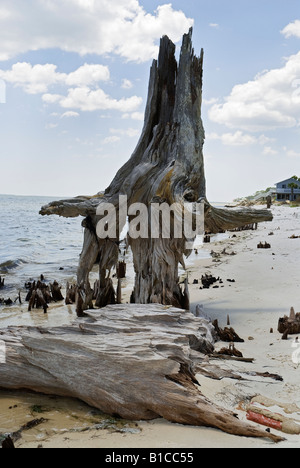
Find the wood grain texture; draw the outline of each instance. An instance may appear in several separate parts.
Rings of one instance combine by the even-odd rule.
[[[129,420],[149,420],[162,417],[172,422],[189,425],[215,427],[231,434],[253,437],[267,437],[275,441],[282,440],[240,420],[233,413],[215,405],[202,395],[195,374],[205,354],[212,353],[213,345],[210,341],[211,332],[207,324],[190,313],[177,309],[160,305],[115,305],[96,311],[89,312],[86,318],[77,320],[74,324],[57,328],[15,327],[0,331],[0,339],[6,343],[6,363],[0,366],[0,387],[8,389],[27,389],[38,392],[78,398],[110,415],[118,415]]]

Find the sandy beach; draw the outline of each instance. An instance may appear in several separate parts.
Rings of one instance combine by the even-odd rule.
[[[288,313],[292,306],[300,312],[298,275],[300,254],[300,239],[289,239],[293,234],[300,236],[300,208],[282,207],[272,207],[274,222],[260,224],[257,231],[246,231],[230,233],[218,242],[204,245],[202,249],[207,255],[194,256],[188,267],[192,311],[199,304],[203,305],[204,312],[213,320],[217,318],[221,327],[226,326],[228,314],[232,326],[245,341],[236,345],[246,358],[255,358],[253,363],[224,361],[217,362],[220,367],[242,373],[245,380],[238,381],[225,378],[217,381],[198,375],[201,391],[214,403],[235,411],[241,419],[246,420],[246,413],[242,408],[241,402],[248,402],[254,395],[262,395],[282,403],[294,402],[300,406],[300,367],[292,361],[294,336],[283,342],[277,330],[278,319]],[[299,447],[299,436],[284,435],[286,441],[276,445],[268,440],[253,440],[229,435],[213,429],[180,426],[161,420],[124,424],[121,429],[114,426],[81,431],[97,422],[97,415],[91,418],[91,408],[78,402],[63,402],[59,398],[46,413],[41,415],[50,421],[28,432],[16,443],[17,447],[28,448],[39,446],[48,447],[162,448],[261,447],[265,448],[288,447]],[[17,396],[7,393],[0,395],[0,429],[4,424],[3,417],[9,421],[8,431],[17,429],[29,419],[28,410],[34,404],[49,405],[49,397]],[[223,280],[218,289],[200,289],[200,284],[195,284],[205,272]],[[60,320],[74,318],[71,308],[62,307],[53,313],[61,315]],[[249,375],[254,372],[279,374],[283,381]],[[266,241],[271,244],[271,249],[257,249],[257,243]],[[217,351],[225,344],[219,342],[216,346]],[[294,416],[300,421],[300,413]],[[209,257],[212,249],[215,255]],[[275,434],[283,434],[272,430]],[[275,333],[270,333],[272,327]]]

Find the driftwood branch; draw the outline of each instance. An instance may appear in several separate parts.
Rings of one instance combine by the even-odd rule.
[[[86,318],[78,320],[72,325],[55,328],[10,328],[0,332],[0,337],[6,347],[6,363],[0,366],[0,386],[9,389],[27,389],[37,392],[78,398],[110,415],[117,415],[130,420],[149,420],[161,417],[176,423],[217,428],[231,434],[252,437],[267,437],[277,442],[283,439],[239,420],[235,414],[215,405],[202,394],[196,378],[196,371],[199,364],[195,365],[192,356],[196,354],[200,357],[213,351],[213,345],[209,340],[210,332],[204,323],[190,313],[175,308],[156,305],[132,305],[125,308],[121,306],[110,306],[100,311],[89,312]]]

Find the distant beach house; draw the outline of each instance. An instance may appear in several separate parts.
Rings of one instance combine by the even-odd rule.
[[[279,201],[288,200],[293,201],[300,197],[300,181],[295,178],[291,178],[286,180],[285,180],[276,184],[276,188],[277,200]],[[298,188],[295,187],[297,186]]]

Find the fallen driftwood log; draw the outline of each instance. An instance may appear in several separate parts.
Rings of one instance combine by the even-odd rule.
[[[86,318],[77,320],[74,324],[57,328],[13,327],[0,331],[0,336],[6,347],[6,363],[0,366],[0,386],[9,389],[27,389],[37,392],[77,398],[107,414],[120,416],[129,420],[149,420],[161,417],[176,423],[217,428],[231,434],[252,437],[267,437],[276,442],[282,439],[239,420],[235,414],[214,404],[201,394],[195,374],[196,367],[204,358],[203,353],[208,354],[213,351],[213,345],[206,337],[207,328],[200,319],[196,318],[191,313],[170,307],[157,305],[133,305],[125,307],[116,305],[105,308],[100,311],[89,311]],[[199,362],[194,358],[199,355]]]
[[[254,362],[254,358],[248,358],[232,356],[227,354],[212,353],[214,354],[208,356],[212,359],[223,360],[230,360],[235,361],[248,363],[252,363]]]
[[[300,334],[300,313],[295,313],[295,311],[293,307],[292,307],[290,312],[290,316],[283,316],[285,317],[279,319],[278,326],[278,331],[287,337],[289,335],[291,335]]]
[[[151,68],[144,127],[136,148],[130,159],[118,172],[110,185],[105,191],[90,197],[81,197],[53,202],[41,208],[40,215],[56,215],[67,217],[84,216],[84,243],[78,269],[77,282],[84,294],[83,302],[78,310],[90,308],[92,293],[89,281],[89,274],[98,258],[99,262],[99,286],[96,306],[102,307],[116,300],[116,295],[110,276],[112,270],[118,266],[120,235],[126,223],[126,215],[118,216],[123,212],[119,196],[127,197],[128,207],[141,202],[149,215],[146,231],[149,235],[136,238],[129,236],[128,243],[132,249],[135,273],[135,284],[131,299],[135,303],[159,303],[184,308],[188,305],[187,294],[180,288],[178,271],[179,265],[185,266],[184,257],[190,255],[192,251],[190,245],[193,240],[184,234],[182,238],[176,238],[173,225],[167,238],[163,237],[161,225],[157,238],[151,237],[151,229],[153,225],[150,213],[153,203],[170,207],[175,203],[182,210],[187,203],[204,204],[205,230],[213,233],[238,228],[250,224],[273,220],[272,213],[266,210],[248,209],[229,210],[216,208],[210,205],[206,198],[206,185],[204,169],[203,147],[205,136],[201,115],[203,70],[203,50],[199,58],[193,53],[191,29],[183,38],[179,63],[177,63],[175,46],[166,35],[161,40],[158,60],[154,60]],[[102,217],[97,215],[97,208],[105,207],[107,203],[114,206],[120,222],[114,236],[107,239],[99,239],[96,227]],[[129,215],[130,223],[133,217]],[[173,212],[172,219],[176,218]]]

